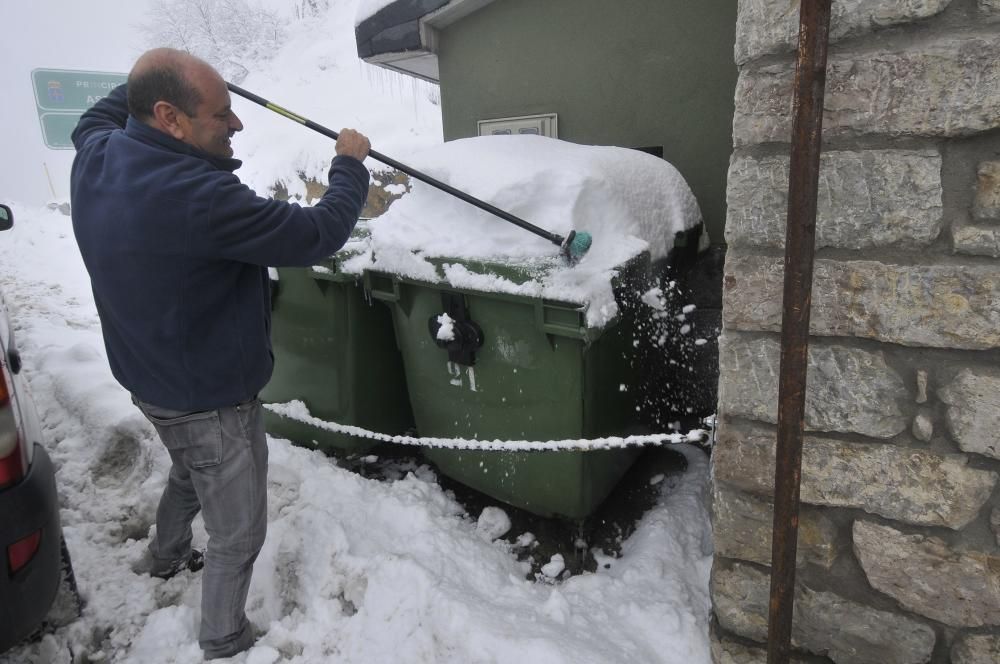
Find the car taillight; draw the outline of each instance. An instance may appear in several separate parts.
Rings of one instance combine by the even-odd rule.
[[[38,530],[8,546],[8,559],[10,574],[15,573],[21,569],[30,562],[37,552],[40,544],[42,531]]]
[[[0,365],[0,489],[17,482],[23,478],[26,470],[26,460],[18,432],[6,376],[2,365]]]

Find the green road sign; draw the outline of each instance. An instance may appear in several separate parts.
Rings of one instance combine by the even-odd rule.
[[[37,109],[45,143],[48,147],[55,149],[73,149],[70,136],[81,114],[113,89],[126,81],[127,75],[118,73],[66,70],[34,69],[31,74]]]
[[[54,149],[73,149],[74,147],[70,137],[79,120],[81,113],[54,113],[44,112],[39,115],[44,142],[47,146]]]

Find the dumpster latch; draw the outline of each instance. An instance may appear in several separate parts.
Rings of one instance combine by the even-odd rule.
[[[431,316],[428,320],[428,327],[432,338],[437,346],[448,351],[449,361],[468,366],[475,365],[475,351],[483,345],[484,339],[481,327],[469,318],[465,297],[458,293],[441,292],[444,314]]]

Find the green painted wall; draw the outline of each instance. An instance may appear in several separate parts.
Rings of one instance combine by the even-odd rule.
[[[558,112],[559,137],[576,143],[633,147],[662,146],[664,157],[681,171],[699,200],[712,242],[723,243],[726,176],[730,154],[737,70],[733,60],[737,0],[498,0],[441,31],[439,62],[445,140],[477,135],[477,120],[549,112]]]

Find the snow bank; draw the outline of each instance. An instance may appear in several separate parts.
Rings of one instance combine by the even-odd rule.
[[[410,190],[371,226],[370,252],[345,263],[345,271],[375,269],[415,278],[447,282],[452,286],[561,300],[586,306],[588,325],[601,326],[617,313],[610,283],[616,268],[647,250],[653,260],[664,257],[673,245],[675,235],[701,222],[700,209],[687,183],[671,164],[654,156],[626,148],[580,145],[538,136],[484,136],[453,141],[418,153],[411,165],[418,170],[546,230],[565,236],[572,230],[589,232],[593,237],[593,246],[576,266],[566,266],[558,257],[558,248],[553,243],[415,179]],[[451,262],[439,271],[427,260],[432,258],[474,260],[527,266],[537,274],[523,284],[471,271]]]

